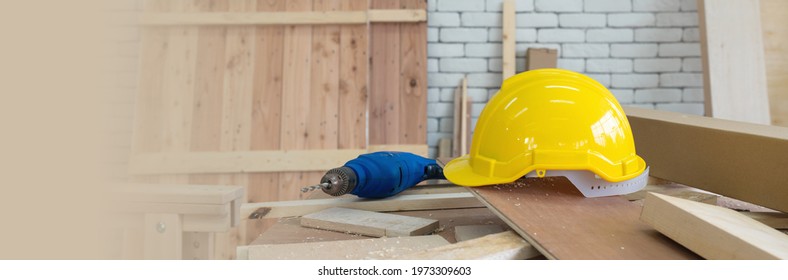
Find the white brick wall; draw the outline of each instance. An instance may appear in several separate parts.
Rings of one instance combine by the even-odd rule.
[[[559,49],[558,67],[584,73],[609,88],[620,103],[632,106],[697,114],[703,114],[702,66],[700,60],[700,43],[695,0],[516,0],[516,72],[524,71],[526,49],[536,47],[547,47]],[[463,76],[468,78],[468,93],[473,102],[471,110],[473,124],[491,95],[495,94],[501,82],[501,0],[428,0],[428,143],[431,155],[435,156],[440,137],[450,137],[453,129],[453,94]]]

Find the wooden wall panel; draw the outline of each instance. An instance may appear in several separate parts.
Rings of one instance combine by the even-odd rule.
[[[367,143],[367,110],[369,75],[369,61],[368,52],[369,42],[368,25],[342,25],[340,29],[340,58],[339,95],[338,99],[339,105],[338,148],[343,149],[365,148]],[[368,0],[342,0],[341,9],[347,11],[368,10]]]
[[[371,92],[369,99],[369,145],[390,144],[399,144],[400,125],[399,124],[400,102],[399,98],[400,94],[400,23],[372,23],[370,27],[370,34],[371,54],[370,58],[371,68],[370,80]],[[400,0],[371,0],[371,9],[398,9]]]
[[[329,25],[194,25],[144,26],[141,48],[141,72],[133,141],[133,155],[156,153],[191,152],[230,152],[267,150],[364,149],[369,144],[426,144],[426,22]],[[388,9],[426,9],[424,0],[294,0],[177,0],[173,1],[151,0],[145,4],[145,12],[170,12],[181,13],[204,12],[365,11],[372,6]],[[299,199],[302,195],[300,187],[318,183],[322,172],[191,174],[136,176],[135,180],[144,182],[241,185],[247,187],[247,201],[256,202]],[[239,234],[231,232],[227,235],[216,234],[215,258],[229,258]]]
[[[400,73],[399,77],[400,89],[399,139],[397,143],[402,144],[421,144],[426,143],[426,108],[427,104],[426,99],[427,92],[426,69],[427,60],[426,47],[427,43],[426,28],[426,21],[416,23],[402,23],[400,27]],[[426,9],[426,0],[401,0],[400,9]]]

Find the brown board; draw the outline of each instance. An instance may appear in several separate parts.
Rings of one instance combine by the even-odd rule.
[[[526,240],[548,258],[553,259],[698,259],[697,255],[659,233],[638,219],[642,208],[618,196],[594,198],[585,198],[569,181],[562,177],[540,179],[530,178],[522,179],[509,184],[472,188],[473,193]]]

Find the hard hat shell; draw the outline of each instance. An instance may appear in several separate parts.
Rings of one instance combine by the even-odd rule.
[[[620,182],[637,177],[646,170],[646,162],[636,154],[633,137],[629,123],[623,110],[613,95],[601,84],[583,74],[561,69],[540,69],[521,73],[505,80],[499,92],[485,106],[476,125],[471,144],[470,154],[454,159],[444,166],[444,175],[453,183],[465,186],[479,186],[512,182],[534,170],[539,177],[545,176],[546,170],[587,170],[610,182]]]

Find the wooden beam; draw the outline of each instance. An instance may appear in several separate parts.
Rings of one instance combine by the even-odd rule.
[[[424,250],[419,252],[400,256],[399,259],[416,260],[519,260],[533,258],[541,255],[536,249],[516,234],[510,231],[500,233],[492,234],[479,238]]]
[[[647,225],[638,220],[642,208],[619,196],[591,198],[585,198],[566,178],[557,177],[548,179],[529,178],[521,179],[513,183],[486,187],[471,188],[481,201],[546,257],[550,259],[692,259],[697,257],[691,252],[653,230]]]
[[[484,207],[471,193],[444,193],[442,194],[424,194],[402,195],[381,199],[366,199],[350,196],[336,198],[290,201],[283,201],[243,204],[241,208],[241,219],[256,219],[300,216],[333,207],[341,207],[372,211],[398,211],[467,208]]]
[[[370,22],[397,22],[401,23],[410,22],[425,22],[427,17],[426,15],[426,11],[422,9],[412,9],[392,10],[384,9],[378,10],[372,9],[367,12],[367,17]]]
[[[638,153],[650,167],[650,174],[654,176],[773,209],[788,213],[788,190],[785,186],[788,181],[788,172],[783,172],[788,163],[788,128],[754,124],[668,112],[636,108],[625,108],[631,126]]]
[[[745,260],[760,259],[788,259],[788,236],[776,230],[732,210],[720,207],[654,193],[650,193],[647,197],[642,212],[641,219],[662,233],[707,259],[741,259]]]
[[[320,242],[283,244],[275,244],[244,246],[238,246],[237,253],[239,259],[260,260],[335,260],[384,259],[391,258],[414,251],[437,247],[449,244],[444,238],[437,235],[429,235],[427,236],[418,236],[387,238],[380,238],[353,240]]]
[[[788,229],[788,213],[776,212],[753,212],[743,211],[739,213],[773,228],[778,229]]]
[[[301,225],[307,227],[336,231],[375,237],[393,237],[423,235],[431,233],[438,228],[438,222],[437,220],[368,211],[353,209],[336,207],[323,210],[305,215],[301,219]]]
[[[387,145],[385,146],[371,146],[367,149],[278,150],[246,151],[203,152],[139,154],[131,157],[129,164],[129,173],[135,175],[170,174],[219,173],[281,172],[286,171],[323,171],[340,166],[362,154],[372,151],[407,151],[422,155],[427,155],[427,145]]]
[[[770,125],[769,104],[764,56],[764,50],[761,27],[759,1],[750,0],[710,1],[698,0],[698,10],[704,79],[705,106],[706,116]]]
[[[173,260],[182,258],[182,237],[183,233],[181,225],[180,215],[176,214],[146,214],[144,218],[143,233],[144,231],[144,258],[150,260]]]
[[[516,37],[515,39],[516,31],[515,16],[516,8],[514,0],[504,0],[502,10],[502,75],[504,80],[514,75],[516,71],[516,56],[515,49]]]
[[[162,203],[206,204],[227,204],[243,196],[244,192],[244,187],[240,186],[181,184],[120,184],[112,187],[111,191],[117,200],[131,202]]]
[[[315,11],[293,12],[256,12],[252,13],[236,12],[211,12],[189,13],[143,13],[139,20],[140,24],[146,26],[170,26],[193,25],[308,25],[331,24],[365,24],[369,22],[426,22],[426,11],[421,9],[381,10],[372,9],[367,11]]]

